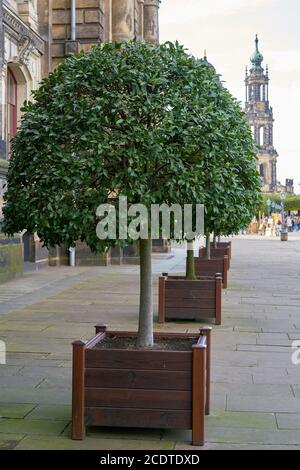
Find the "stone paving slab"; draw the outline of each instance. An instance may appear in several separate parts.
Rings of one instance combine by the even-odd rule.
[[[49,389],[38,388],[12,387],[8,387],[1,390],[0,406],[3,406],[3,404],[15,403],[34,404],[58,404],[69,405],[71,402],[71,390],[58,387]]]
[[[69,423],[71,419],[71,405],[62,405],[55,404],[51,405],[39,405],[35,407],[26,415],[26,419],[35,420],[54,420],[65,421]]]
[[[68,424],[68,421],[60,421],[46,420],[38,419],[40,420],[22,419],[2,419],[0,422],[0,433],[5,434],[20,433],[28,435],[60,435],[64,430]]]
[[[61,437],[55,437],[39,439],[27,436],[18,443],[14,449],[19,450],[95,450],[99,451],[116,450],[160,450],[162,451],[173,450],[175,445],[174,442],[162,441],[141,440],[119,439],[104,439],[97,437],[88,437],[83,441],[73,441],[69,438]]]
[[[300,446],[284,445],[273,445],[239,444],[234,444],[230,443],[226,444],[217,442],[213,443],[209,442],[203,447],[194,447],[190,445],[186,444],[175,444],[175,450],[180,451],[190,451],[191,453],[196,450],[205,451],[232,451],[234,450],[243,451],[300,451]]]
[[[298,413],[300,409],[300,398],[286,397],[281,398],[275,397],[271,397],[247,395],[242,396],[237,394],[232,393],[228,396],[227,401],[227,410],[230,411],[256,412],[267,413]]]
[[[263,384],[241,384],[233,383],[217,383],[212,387],[216,393],[223,393],[228,396],[233,395],[240,395],[242,396],[247,395],[252,397],[267,398],[265,397],[272,398],[284,399],[287,398],[294,398],[294,394],[290,385],[286,384],[273,384],[271,388],[269,385]]]
[[[251,428],[251,429],[240,427],[231,427],[227,426],[227,427],[210,428],[207,433],[207,441],[212,442],[238,444],[249,444],[282,445],[299,445],[300,441],[300,431],[294,430],[279,430],[255,429]]]
[[[190,450],[191,433],[178,431],[114,429],[89,429],[87,440],[80,442],[70,440],[71,386],[71,342],[75,339],[86,339],[93,336],[95,323],[108,321],[115,330],[136,330],[138,307],[138,266],[118,267],[81,269],[71,272],[69,268],[42,271],[40,281],[35,274],[27,273],[25,279],[7,283],[0,302],[0,327],[0,339],[7,340],[8,364],[0,367],[1,394],[0,399],[0,449],[119,449]],[[228,290],[223,290],[223,326],[213,328],[212,415],[206,418],[208,443],[203,450],[224,449],[300,449],[300,367],[291,363],[292,341],[300,338],[300,306],[299,281],[300,239],[295,239],[286,244],[271,240],[239,238],[233,242],[233,254]],[[154,273],[167,272],[179,272],[184,269],[185,250],[177,247],[174,258],[162,257],[154,260]],[[155,325],[156,331],[177,332],[197,331],[203,322],[171,322],[164,325]],[[157,315],[157,274],[154,274],[155,310]],[[18,288],[18,296],[13,295]]]
[[[22,440],[25,436],[26,435],[18,434],[10,434],[4,437],[0,433],[0,451],[5,450],[14,450],[16,447]]]
[[[278,427],[280,429],[287,429],[285,430],[291,429],[300,430],[300,413],[289,414],[285,414],[284,413],[280,414],[276,414],[276,418]]]
[[[36,405],[30,404],[26,404],[12,403],[14,404],[9,404],[3,405],[3,403],[0,407],[0,418],[19,419],[25,418],[27,416],[35,409]]]
[[[250,413],[240,412],[217,411],[212,413],[207,421],[208,436],[210,433],[210,429],[217,427],[230,427],[247,428],[276,430],[277,428],[277,423],[275,414]]]

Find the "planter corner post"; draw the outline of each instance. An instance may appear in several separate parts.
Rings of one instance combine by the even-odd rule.
[[[195,345],[193,348],[193,376],[192,421],[192,445],[197,446],[203,446],[205,441],[205,433],[204,429],[205,425],[205,416],[206,394],[206,389],[205,385],[206,377],[206,346]]]
[[[95,328],[96,334],[101,333],[105,333],[107,331],[108,327],[108,325],[103,323],[99,323],[95,325]]]
[[[224,273],[223,286],[226,290],[228,286],[228,276],[229,262],[227,254],[225,257],[224,255]]]
[[[167,273],[163,273],[161,277],[159,277],[159,297],[158,316],[158,322],[162,325],[165,321],[165,296],[166,282],[166,278],[168,275]]]
[[[218,273],[217,272],[215,279],[215,284],[216,306],[215,304],[216,312],[216,322],[215,320],[216,325],[221,325],[222,317],[222,274]]]
[[[85,343],[82,341],[74,341],[73,344],[73,369],[72,373],[73,377],[72,384],[72,440],[83,440],[85,437],[84,408],[84,382],[85,360]]]
[[[206,394],[205,413],[206,415],[210,415],[211,390],[211,360],[212,338],[212,328],[210,327],[203,327],[199,330],[201,334],[206,336],[207,345],[206,354]]]

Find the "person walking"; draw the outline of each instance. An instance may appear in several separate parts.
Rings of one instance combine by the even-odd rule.
[[[279,236],[282,228],[282,221],[279,219],[278,218],[276,225],[276,236]]]
[[[292,224],[292,219],[289,215],[287,219],[287,224],[288,232],[292,232],[293,222]]]

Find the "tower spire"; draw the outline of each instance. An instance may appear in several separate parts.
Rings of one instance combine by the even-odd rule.
[[[255,46],[253,55],[251,57],[251,61],[252,65],[245,79],[246,89],[246,104],[245,109],[249,123],[253,132],[254,142],[257,148],[257,165],[262,181],[262,188],[264,192],[276,192],[277,184],[276,168],[278,155],[274,147],[273,136],[273,123],[274,121],[273,112],[269,102],[269,85],[268,66],[266,66],[266,73],[262,67],[263,57],[260,51],[258,35],[256,33],[254,41]]]
[[[250,60],[254,68],[260,68],[264,58],[263,57],[259,50],[259,41],[258,34],[256,34],[255,39],[255,51]]]

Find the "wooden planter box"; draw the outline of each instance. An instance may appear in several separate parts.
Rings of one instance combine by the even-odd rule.
[[[159,310],[158,308],[159,323],[164,323],[165,320],[175,319],[190,320],[209,318],[215,320],[216,326],[221,324],[222,276],[217,274],[213,277],[202,277],[195,280],[188,280],[184,277],[174,276],[169,276],[164,274],[159,280]]]
[[[206,276],[211,276],[215,277],[217,273],[222,276],[223,282],[223,288],[227,288],[228,282],[228,256],[224,256],[223,258],[215,259],[208,260],[204,258],[198,258],[200,257],[195,258],[195,269],[197,277]]]
[[[106,326],[98,325],[96,329],[96,336],[87,342],[77,341],[73,343],[73,377],[72,400],[72,438],[80,440],[85,438],[85,426],[99,426],[170,429],[192,429],[192,445],[204,445],[204,426],[205,414],[209,414],[210,402],[211,328],[202,328],[199,334],[155,334],[155,339],[192,339],[195,343],[191,349],[183,351],[144,349],[137,350],[101,348],[95,346],[107,337],[137,337],[136,333],[106,331]]]
[[[230,241],[226,242],[217,242],[217,248],[229,248],[229,257],[231,260],[232,254],[232,242]]]
[[[223,247],[217,248],[211,247],[211,258],[213,259],[217,259],[222,258],[225,256],[229,257],[228,258],[228,269],[230,269],[230,251],[229,247]],[[199,257],[201,258],[205,258],[206,254],[206,249],[205,247],[201,247],[200,249],[199,247]]]

